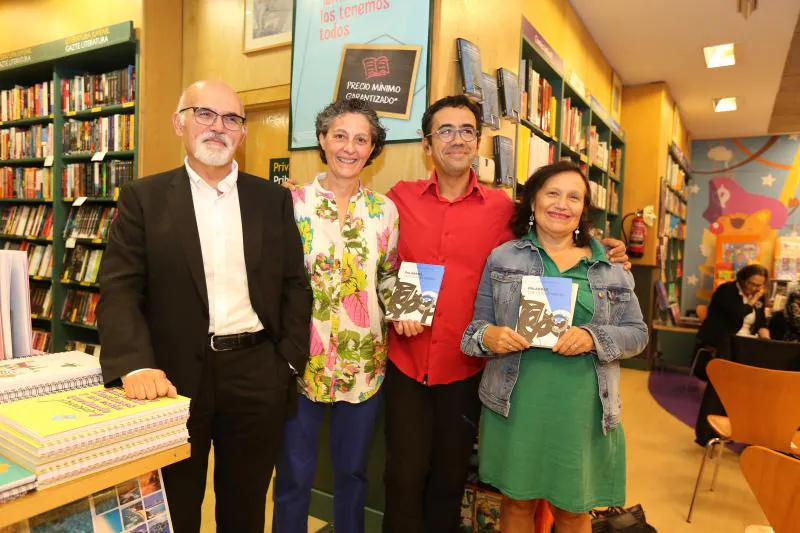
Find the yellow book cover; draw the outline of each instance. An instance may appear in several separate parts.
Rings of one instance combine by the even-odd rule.
[[[517,148],[518,152],[517,157],[517,176],[518,182],[524,184],[530,175],[528,165],[530,148],[531,130],[526,127],[519,127],[518,131]]]
[[[109,388],[99,385],[91,387],[36,397],[0,405],[0,423],[6,424],[22,433],[40,441],[56,436],[62,436],[95,428],[100,429],[109,425],[126,422],[135,425],[137,421],[159,412],[188,410],[190,399],[182,396],[175,398],[162,397],[155,400],[134,400],[126,398],[122,388]]]

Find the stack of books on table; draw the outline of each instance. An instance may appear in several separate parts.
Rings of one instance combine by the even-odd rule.
[[[79,351],[66,352],[0,360],[0,404],[31,397],[44,395],[50,393],[102,384],[102,379],[99,358]]]
[[[99,361],[95,357],[77,352],[58,353],[15,360],[24,363],[26,367],[14,369],[20,382],[28,381],[23,388],[0,384],[0,454],[17,465],[32,472],[36,477],[35,488],[41,489],[77,478],[189,442],[186,424],[189,413],[189,399],[185,397],[138,400],[127,399],[122,388],[105,388],[101,383]]]
[[[36,480],[35,474],[0,455],[0,503],[13,499],[35,488]]]

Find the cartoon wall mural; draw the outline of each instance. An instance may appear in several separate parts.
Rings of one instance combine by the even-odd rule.
[[[695,141],[692,146],[692,168],[697,172],[707,172],[707,174],[695,174],[689,188],[688,230],[684,256],[683,299],[681,305],[684,313],[701,303],[708,303],[712,292],[717,239],[721,236],[756,235],[760,237],[760,262],[772,270],[774,240],[777,236],[800,235],[800,136],[791,136]]]

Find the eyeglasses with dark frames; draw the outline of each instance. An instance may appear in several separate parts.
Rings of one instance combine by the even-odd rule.
[[[455,138],[456,132],[464,142],[472,142],[477,138],[478,134],[476,129],[472,127],[467,127],[457,128],[448,126],[444,126],[426,136],[431,136],[435,135],[444,142],[452,142]]]
[[[246,122],[246,118],[236,114],[226,114],[222,115],[210,109],[203,107],[191,106],[179,110],[179,114],[191,109],[195,120],[198,124],[205,126],[211,126],[216,122],[217,117],[221,117],[223,126],[227,129],[233,131],[241,130]]]

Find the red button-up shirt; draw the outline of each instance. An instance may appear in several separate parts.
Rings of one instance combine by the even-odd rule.
[[[437,303],[432,327],[425,327],[422,334],[410,338],[398,335],[390,328],[389,358],[404,374],[426,385],[446,384],[468,378],[483,370],[485,360],[466,356],[460,350],[461,337],[473,314],[474,303],[485,262],[490,252],[499,245],[514,237],[508,226],[513,210],[513,204],[506,192],[481,186],[473,172],[466,192],[454,201],[450,201],[440,195],[437,177],[435,171],[428,180],[400,181],[387,193],[398,209],[400,221],[399,252],[400,261],[444,265],[444,276]]]

